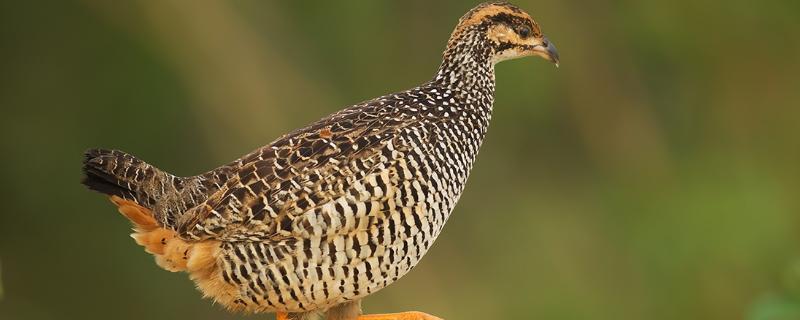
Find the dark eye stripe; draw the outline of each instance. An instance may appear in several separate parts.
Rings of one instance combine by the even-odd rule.
[[[520,19],[519,17],[506,13],[498,13],[498,14],[491,16],[490,19],[494,22],[499,23],[503,23],[510,26],[516,25]]]
[[[501,42],[497,47],[497,51],[500,52],[505,50],[510,49],[517,46],[516,44],[508,42]]]

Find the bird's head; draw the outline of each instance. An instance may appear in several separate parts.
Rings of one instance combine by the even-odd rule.
[[[448,47],[475,45],[475,41],[482,42],[487,49],[492,63],[528,56],[539,56],[558,65],[559,57],[555,47],[543,34],[539,26],[530,15],[519,8],[507,2],[486,2],[472,9],[461,18],[448,43]]]

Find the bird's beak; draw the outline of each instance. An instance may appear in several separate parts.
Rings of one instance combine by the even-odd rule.
[[[532,50],[533,55],[539,56],[553,63],[558,67],[559,65],[559,55],[555,46],[547,37],[543,37],[540,39],[536,39],[531,50]]]

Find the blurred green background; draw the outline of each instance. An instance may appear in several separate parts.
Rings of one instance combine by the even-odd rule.
[[[800,319],[800,2],[793,0],[712,0],[637,1],[519,0],[514,3],[532,13],[562,54],[560,70],[537,58],[499,64],[494,120],[465,194],[435,246],[411,274],[364,301],[367,313],[418,309],[449,319]],[[459,17],[477,3],[470,1],[154,1],[61,0],[0,2],[0,170],[2,205],[0,212],[0,319],[239,319],[200,297],[185,274],[165,273],[128,237],[129,225],[102,196],[86,191],[79,183],[83,150],[99,146],[123,149],[178,175],[192,175],[225,163],[289,131],[353,103],[417,85],[433,76],[446,40]],[[273,319],[270,314],[247,319]]]

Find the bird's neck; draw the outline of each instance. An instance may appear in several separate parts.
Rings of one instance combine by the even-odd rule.
[[[478,34],[462,34],[461,38],[451,39],[443,55],[443,61],[431,83],[436,86],[453,90],[462,93],[490,98],[494,96],[495,82],[494,64],[491,58],[492,49]]]

